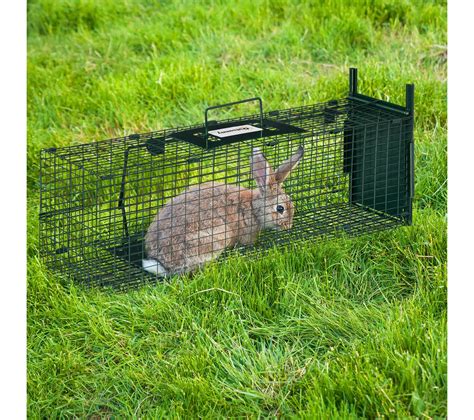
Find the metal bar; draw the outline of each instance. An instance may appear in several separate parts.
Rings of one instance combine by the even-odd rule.
[[[409,181],[408,212],[408,219],[407,221],[410,226],[412,223],[413,208],[414,188],[415,190],[414,171],[415,158],[414,151],[414,84],[406,84],[406,109],[410,116],[409,127],[408,139],[409,149],[409,169],[408,173],[410,178]]]
[[[352,95],[357,94],[358,86],[358,72],[357,68],[350,68],[349,75],[349,95]]]
[[[414,112],[414,84],[407,84],[406,87],[406,111],[413,115]]]
[[[405,107],[378,99],[373,98],[362,94],[357,93],[349,95],[349,99],[352,99],[363,103],[372,105],[377,108],[391,111],[399,113],[406,116],[409,115],[409,112],[406,107]]]

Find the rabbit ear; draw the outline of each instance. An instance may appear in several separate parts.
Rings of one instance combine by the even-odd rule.
[[[299,146],[298,151],[288,159],[281,164],[275,172],[275,180],[279,185],[285,180],[294,168],[298,165],[302,158],[304,153],[304,150],[302,146]]]
[[[260,190],[263,191],[274,181],[274,174],[269,164],[263,154],[259,148],[254,148],[253,151],[250,162],[251,167],[252,175],[256,182]]]

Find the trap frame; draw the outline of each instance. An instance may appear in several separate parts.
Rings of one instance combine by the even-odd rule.
[[[288,159],[300,145],[304,147],[304,158],[284,183],[284,188],[296,208],[292,228],[287,230],[264,230],[252,246],[236,246],[238,251],[255,253],[272,247],[344,233],[356,235],[412,223],[412,200],[414,192],[414,84],[406,84],[406,105],[402,106],[360,94],[357,85],[357,69],[351,67],[349,78],[349,95],[344,98],[307,106],[264,112],[260,97],[205,109],[204,124],[168,129],[68,147],[42,149],[40,163],[40,254],[48,266],[86,286],[108,286],[124,289],[158,279],[142,268],[142,260],[147,258],[143,239],[155,215],[168,202],[191,186],[211,181],[255,189],[249,159],[255,147],[259,147],[273,167]],[[252,101],[258,102],[259,114],[215,121],[208,120],[208,113],[215,109]]]

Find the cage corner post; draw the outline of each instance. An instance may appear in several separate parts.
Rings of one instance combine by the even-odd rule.
[[[343,161],[343,172],[349,175],[350,180],[349,183],[349,204],[352,204],[352,183],[353,151],[354,133],[354,129],[351,125],[350,122],[352,118],[350,107],[347,111],[347,119],[344,123]],[[349,98],[357,94],[358,88],[358,70],[354,67],[349,67],[349,92],[348,96]]]
[[[409,147],[408,154],[409,152],[409,183],[408,206],[407,224],[412,226],[413,211],[414,187],[415,189],[414,180],[414,163],[415,158],[414,153],[414,103],[415,87],[413,83],[409,84],[406,84],[406,102],[405,107],[409,117],[409,123],[407,136],[407,140]]]
[[[358,72],[357,68],[353,67],[352,66],[349,70],[349,94],[350,96],[358,93]]]

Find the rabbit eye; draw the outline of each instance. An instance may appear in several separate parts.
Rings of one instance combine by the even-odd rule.
[[[277,212],[281,214],[284,212],[284,207],[281,205],[277,205],[276,208]]]

